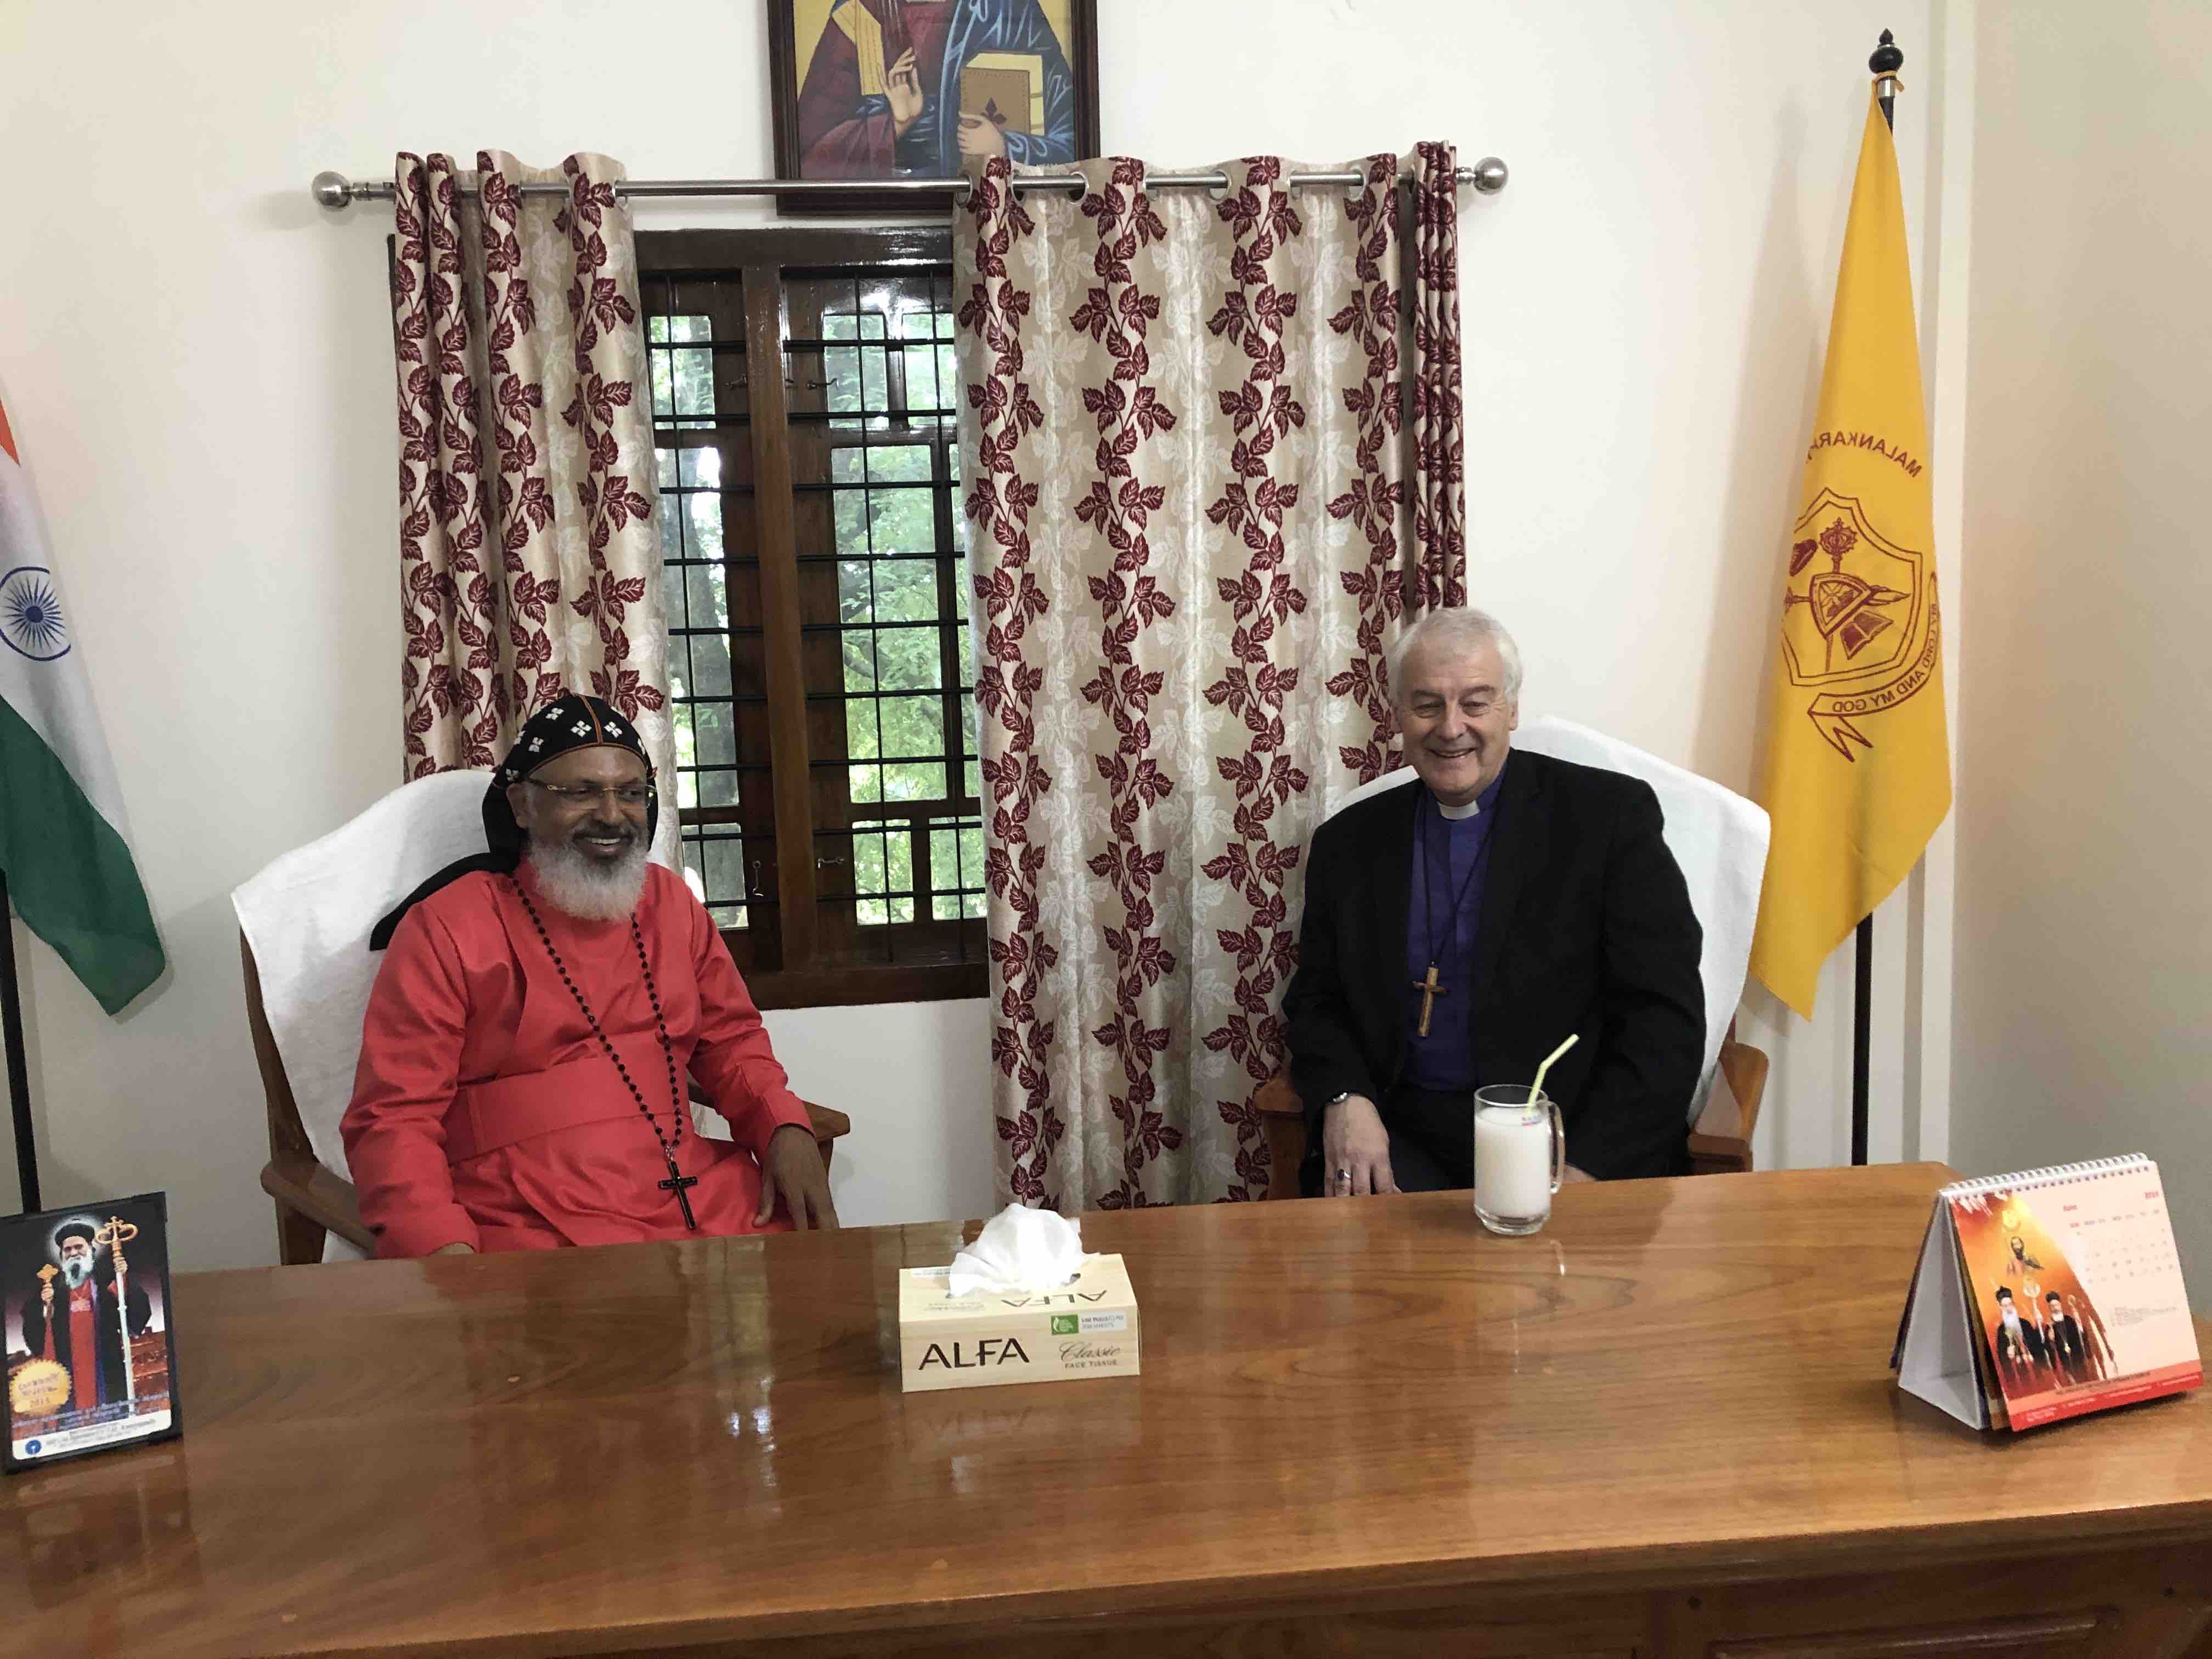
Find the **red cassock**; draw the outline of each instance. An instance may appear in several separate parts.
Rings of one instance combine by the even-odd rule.
[[[341,1127],[364,1222],[379,1232],[379,1255],[415,1257],[457,1241],[488,1251],[689,1237],[658,1140],[547,952],[515,888],[524,882],[562,961],[671,1142],[678,1121],[654,1012],[629,923],[583,921],[556,908],[535,885],[526,866],[514,877],[476,872],[457,879],[410,909],[393,934],[368,1005],[354,1095]],[[762,1187],[757,1159],[777,1127],[810,1122],[773,1054],[759,1014],[708,914],[678,875],[651,866],[635,916],[683,1088],[687,1072],[732,1126],[735,1143],[701,1140],[686,1121],[675,1153],[702,1235],[752,1232]]]

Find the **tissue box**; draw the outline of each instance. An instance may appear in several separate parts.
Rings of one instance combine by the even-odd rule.
[[[901,1270],[898,1279],[902,1391],[918,1391],[1138,1374],[1139,1340],[1138,1310],[1133,1291],[1120,1255],[1088,1256],[1075,1280],[1048,1293],[976,1291],[956,1298],[948,1293],[949,1267]]]

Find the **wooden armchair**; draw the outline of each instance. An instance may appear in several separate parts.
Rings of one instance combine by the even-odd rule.
[[[1692,1175],[1747,1172],[1753,1168],[1751,1140],[1763,1099],[1770,1059],[1763,1051],[1736,1041],[1733,1020],[1721,1048],[1711,1095],[1688,1138]],[[1299,1197],[1298,1171],[1305,1156],[1307,1139],[1303,1106],[1285,1073],[1279,1072],[1262,1086],[1256,1099],[1271,1156],[1267,1200]]]
[[[322,1164],[313,1152],[266,1015],[258,973],[250,944],[241,933],[240,945],[248,1022],[266,1098],[270,1158],[261,1175],[261,1187],[275,1201],[281,1263],[288,1266],[321,1261],[327,1234],[333,1232],[368,1255],[374,1255],[376,1237],[362,1222],[354,1185]],[[850,1120],[845,1114],[806,1102],[825,1170],[830,1164],[835,1140],[850,1132]]]

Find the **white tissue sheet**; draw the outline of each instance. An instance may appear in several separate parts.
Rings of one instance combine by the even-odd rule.
[[[1053,1290],[1071,1281],[1081,1271],[1085,1260],[1079,1224],[1051,1211],[1011,1205],[987,1222],[977,1238],[957,1252],[949,1270],[948,1293],[957,1298],[976,1291],[1036,1293]]]

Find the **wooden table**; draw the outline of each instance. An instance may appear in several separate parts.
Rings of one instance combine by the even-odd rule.
[[[2143,1655],[2192,1653],[2212,1607],[2212,1401],[2201,1394],[2017,1437],[1984,1437],[1895,1392],[1885,1361],[1940,1167],[1919,1165],[1570,1188],[1547,1235],[1511,1242],[1480,1234],[1463,1195],[1211,1206],[1085,1217],[1086,1244],[1125,1252],[1143,1309],[1143,1377],[901,1395],[890,1365],[893,1269],[948,1260],[957,1224],[514,1256],[182,1275],[176,1279],[183,1440],[9,1479],[0,1650],[35,1655],[617,1652],[1178,1655]]]

